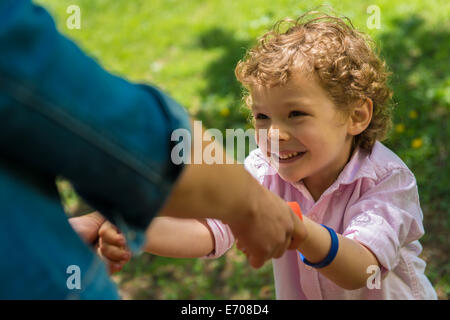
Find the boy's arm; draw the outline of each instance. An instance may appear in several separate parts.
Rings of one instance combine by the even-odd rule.
[[[372,265],[379,266],[382,278],[387,271],[396,267],[400,253],[400,248],[406,244],[419,239],[424,233],[422,222],[423,215],[420,206],[416,181],[412,173],[406,169],[399,169],[391,172],[380,181],[374,181],[365,194],[355,203],[347,208],[346,219],[342,235],[338,235],[339,243],[339,248],[335,258],[329,266],[317,270],[344,289],[357,289],[365,286],[370,275],[367,268]],[[306,239],[296,248],[312,263],[322,261],[329,251],[331,242],[329,233],[326,229],[304,216],[304,226],[307,231]]]
[[[212,233],[205,220],[189,219],[166,217],[157,217],[152,222],[146,232],[146,242],[143,247],[143,251],[157,255],[176,258],[190,258],[203,257],[211,253],[214,249],[214,238]],[[113,225],[109,222],[105,222],[101,227],[99,231],[99,235],[100,239],[99,244],[100,255],[107,259],[113,271],[120,270],[124,263],[128,261],[131,256],[126,246],[126,240],[122,233]]]
[[[214,250],[214,238],[206,220],[188,219],[169,217],[156,217],[152,222],[146,232],[147,240],[143,250],[156,255],[178,258],[194,258],[206,256]]]
[[[371,251],[356,240],[350,239],[338,234],[339,244],[339,248],[336,256],[332,262],[327,266],[323,268],[317,269],[322,274],[342,288],[349,290],[353,290],[358,289],[366,285],[368,277],[371,275],[367,273],[367,268],[372,265],[380,266],[378,260]],[[329,232],[321,225],[304,216],[303,222],[307,231],[307,238],[298,246],[298,250],[303,254],[306,259],[312,263],[317,263],[323,260],[327,255],[331,246],[331,238]]]

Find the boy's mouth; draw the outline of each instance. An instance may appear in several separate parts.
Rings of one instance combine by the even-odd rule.
[[[302,157],[306,152],[284,152],[280,154],[271,153],[273,154],[271,154],[274,159],[280,163],[287,163],[292,162]]]

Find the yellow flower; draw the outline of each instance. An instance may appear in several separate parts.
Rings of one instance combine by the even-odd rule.
[[[418,116],[418,115],[417,111],[413,110],[412,109],[409,113],[409,117],[412,119],[416,119]]]
[[[402,123],[400,123],[395,126],[395,131],[399,133],[401,133],[405,131],[405,125]]]
[[[220,113],[222,117],[227,117],[229,116],[230,112],[229,108],[225,107],[221,109]]]
[[[423,142],[421,138],[417,138],[413,140],[411,144],[412,147],[416,149],[420,148],[423,144]]]

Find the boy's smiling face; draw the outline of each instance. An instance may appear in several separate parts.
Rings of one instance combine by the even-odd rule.
[[[271,162],[278,166],[278,172],[284,180],[291,182],[303,181],[315,200],[334,182],[349,159],[352,140],[352,135],[348,134],[348,120],[337,108],[326,92],[313,77],[306,77],[299,72],[295,72],[291,77],[287,84],[282,86],[269,88],[261,86],[254,86],[251,91],[252,103],[252,111],[255,121],[255,127],[257,134],[257,142],[264,154],[268,156]],[[274,129],[279,129],[279,154],[272,153],[270,149],[270,140]],[[268,142],[262,143],[258,134],[258,129],[268,129]],[[269,146],[263,150],[265,145]]]

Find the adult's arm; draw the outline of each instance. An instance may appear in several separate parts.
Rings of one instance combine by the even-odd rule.
[[[0,157],[50,176],[62,175],[71,181],[78,192],[89,204],[119,226],[129,237],[129,243],[142,244],[144,232],[153,217],[161,208],[182,169],[181,165],[174,165],[170,160],[170,135],[175,128],[190,128],[187,114],[176,102],[154,87],[131,83],[106,71],[91,58],[86,55],[70,40],[58,33],[51,17],[44,9],[26,0],[0,0]]]
[[[169,97],[153,87],[133,84],[108,73],[93,60],[85,55],[74,43],[57,32],[52,19],[44,9],[26,0],[0,0],[0,156],[50,176],[61,175],[69,179],[82,197],[92,206],[117,225],[128,238],[128,243],[133,250],[139,248],[144,240],[144,232],[153,217],[163,206],[175,182],[182,170],[182,166],[173,164],[170,158],[171,145],[170,136],[175,128],[190,128],[185,111]],[[284,202],[263,188],[241,166],[205,165],[188,165],[177,185],[165,211],[173,215],[196,218],[217,217],[229,224],[240,245],[246,248],[252,265],[259,266],[268,258],[281,255],[289,244],[294,228],[295,219]]]

